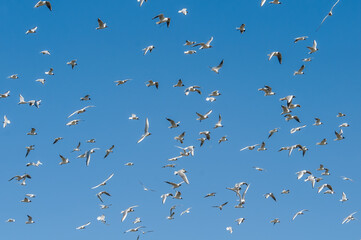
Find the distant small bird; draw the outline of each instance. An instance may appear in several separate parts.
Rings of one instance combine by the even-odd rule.
[[[238,226],[239,225],[245,221],[245,218],[239,218],[234,221],[237,222]]]
[[[188,13],[188,12],[187,8],[184,8],[178,11],[178,13],[180,13],[184,15],[187,15]]]
[[[167,27],[169,27],[171,19],[166,17],[164,17],[164,14],[160,14],[156,16],[151,19],[153,20],[158,18],[159,20],[159,21],[155,23],[157,24],[166,23],[167,25]]]
[[[52,11],[52,7],[50,2],[48,1],[41,1],[37,2],[37,4],[33,7],[36,8],[46,5],[45,6],[51,11]]]
[[[277,218],[272,220],[269,222],[274,224],[274,225],[281,222],[280,221],[278,218]]]
[[[54,69],[52,68],[50,68],[49,71],[45,72],[46,75],[54,75],[54,71],[53,73]]]
[[[303,37],[298,37],[294,39],[294,43],[298,43],[297,42],[306,40],[308,37],[309,36],[301,36]]]
[[[223,60],[219,63],[220,64],[214,67],[209,67],[212,69],[210,70],[216,73],[219,74],[219,70],[223,67],[224,60]]]
[[[18,74],[15,74],[11,75],[7,78],[12,79],[18,79],[18,77],[19,79]]]
[[[317,51],[318,51],[316,39],[315,41],[314,39],[313,44],[310,48],[309,45],[307,48],[311,51],[307,54],[311,54]]]
[[[348,127],[351,126],[347,123],[344,123],[338,126],[341,128],[344,127]]]
[[[145,1],[146,2],[148,1],[146,0],[137,0],[138,3],[139,1],[139,6],[141,7]]]
[[[38,79],[34,81],[39,82],[44,85],[46,80],[44,79]]]
[[[101,186],[105,186],[110,179],[114,176],[114,173],[112,173],[108,178],[99,184],[91,188],[91,189],[95,189]]]
[[[200,49],[206,49],[214,47],[210,45],[213,40],[213,37],[211,37],[209,41],[205,43],[200,43],[193,45],[193,47],[200,46],[199,50]]]
[[[152,45],[149,46],[147,46],[147,47],[143,49],[144,53],[143,55],[145,55],[149,52],[153,52],[151,51],[156,47]]]
[[[320,142],[316,143],[316,145],[327,145],[327,139],[325,138]]]
[[[84,229],[92,223],[90,222],[89,222],[85,224],[76,228],[76,230],[80,230]]]
[[[339,200],[342,202],[348,201],[348,199],[345,193],[343,191],[342,193],[342,198]]]
[[[211,206],[217,208],[220,210],[222,210],[224,206],[228,204],[228,202],[226,202],[218,206]]]
[[[282,190],[281,194],[289,194],[290,192],[290,190],[283,189],[285,190]]]
[[[78,65],[77,62],[77,60],[72,60],[66,63],[68,64],[66,65],[70,65],[72,68],[73,70],[74,68],[74,67]]]
[[[345,114],[344,114],[340,112],[339,112],[337,116],[335,117],[343,117],[347,115]]]
[[[323,124],[319,118],[315,118],[315,123],[312,125],[318,126]]]
[[[230,226],[225,228],[227,229],[226,230],[230,232],[231,235],[233,232],[233,228]]]
[[[246,30],[245,27],[245,24],[240,25],[242,26],[236,28],[236,30],[239,30],[242,35]]]
[[[61,155],[59,155],[61,159],[61,163],[60,161],[59,165],[69,164],[67,163],[71,162],[67,159],[69,158],[66,158]]]
[[[184,85],[181,79],[179,79],[177,83],[178,84],[173,85],[173,87],[183,87]]]
[[[300,215],[304,215],[304,212],[309,210],[305,209],[303,210],[302,210],[298,212],[293,216],[292,220],[295,220],[296,217]]]
[[[280,4],[282,3],[278,0],[272,0],[272,1],[268,3],[272,4]]]
[[[299,68],[300,69],[294,72],[294,76],[298,75],[302,75],[305,73],[303,71],[305,67],[305,65],[303,65]]]
[[[265,85],[264,88],[259,88],[258,91],[262,91],[266,94],[263,96],[270,96],[275,95],[275,92],[272,92],[272,88],[269,86]]]
[[[280,128],[275,128],[269,131],[269,135],[268,138],[270,138],[274,133],[278,132],[278,129]]]
[[[205,114],[203,115],[196,112],[196,114],[197,114],[199,118],[195,119],[201,121],[207,119],[212,112],[212,110],[209,111]]]
[[[339,132],[335,131],[336,139],[333,140],[336,141],[341,140],[345,138],[343,135],[343,132],[341,127]]]
[[[217,194],[214,192],[210,193],[209,193],[204,196],[204,198],[213,197]]]
[[[108,149],[106,151],[106,155],[105,153],[104,159],[111,153],[113,153],[113,150],[115,146],[113,145]]]
[[[345,218],[344,219],[342,223],[342,224],[346,223],[350,223],[349,222],[356,219],[356,218],[352,216],[358,212],[355,212],[349,215]]]
[[[6,117],[8,116],[4,115],[3,128],[4,128],[12,122]]]
[[[138,143],[142,142],[145,138],[151,135],[151,133],[149,131],[149,122],[148,118],[146,118],[145,127],[144,133],[138,141],[137,143]]]
[[[336,2],[332,7],[328,14],[326,15],[317,29],[317,32],[321,26],[328,17],[333,15],[333,9],[339,2],[339,0],[336,1]]]
[[[124,84],[132,79],[123,79],[125,80],[121,80],[113,81],[117,84],[115,85],[118,86]]]
[[[188,50],[183,52],[185,53],[183,54],[190,55],[194,54],[197,52],[194,50]]]
[[[104,194],[108,196],[111,196],[108,192],[104,191],[102,191],[96,194],[96,195],[101,202],[103,203],[103,200],[101,196]]]
[[[250,150],[254,150],[256,146],[260,145],[258,144],[254,144],[256,145],[247,146],[239,150],[242,151],[247,149]]]
[[[46,55],[51,55],[50,52],[51,51],[45,50],[44,50],[40,52],[41,54]]]
[[[312,60],[312,58],[305,58],[301,60],[304,62],[311,62]]]
[[[182,133],[179,135],[175,137],[173,138],[178,141],[182,144],[183,144],[185,133],[184,131],[183,133]]]
[[[166,118],[166,120],[170,122],[171,126],[167,127],[170,128],[175,128],[179,127],[180,121],[176,122],[173,120],[169,118]]]
[[[139,117],[136,116],[136,114],[131,114],[131,116],[127,119],[132,120],[139,120]]]
[[[55,137],[53,144],[55,144],[59,141],[63,139],[63,137],[57,137],[56,139]]]
[[[266,199],[270,197],[276,202],[276,199],[273,193],[268,193],[264,194],[264,196]]]
[[[185,42],[184,46],[190,46],[196,44],[196,42],[194,41],[185,40],[187,41]]]
[[[104,23],[99,17],[97,21],[98,21],[98,27],[96,27],[96,30],[104,29],[108,27],[106,23]]]
[[[34,28],[27,30],[25,34],[31,34],[36,33],[38,27],[34,27]]]
[[[215,124],[214,129],[216,129],[220,127],[223,127],[222,122],[222,118],[220,114],[219,113],[219,118],[217,123]]]
[[[269,56],[268,60],[271,60],[273,56],[276,56],[278,60],[279,63],[282,64],[282,54],[280,52],[276,51],[273,52],[267,55]]]
[[[155,86],[157,90],[159,86],[159,83],[155,81],[151,80],[150,80],[146,82],[146,86],[148,87],[153,86]]]
[[[27,224],[31,224],[36,223],[32,220],[34,219],[29,215],[27,215],[28,219],[25,223]]]

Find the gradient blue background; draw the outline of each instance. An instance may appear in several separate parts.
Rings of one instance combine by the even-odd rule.
[[[133,226],[134,217],[141,217],[143,225],[154,232],[140,237],[147,239],[288,239],[359,239],[361,235],[360,220],[341,225],[343,218],[355,211],[360,211],[360,157],[359,144],[361,115],[360,110],[360,48],[361,34],[360,1],[341,1],[319,31],[314,31],[335,1],[323,0],[283,1],[282,5],[275,6],[267,3],[262,9],[259,1],[184,0],[180,1],[150,0],[140,8],[135,0],[111,1],[52,1],[53,12],[44,7],[34,9],[35,1],[10,0],[0,2],[1,29],[1,82],[0,93],[11,89],[11,97],[0,100],[0,116],[7,115],[12,124],[1,130],[1,153],[0,184],[2,191],[0,210],[2,237],[9,239],[97,239],[104,237],[111,239],[136,239],[137,233],[122,234]],[[316,170],[321,162],[332,172],[323,182],[331,184],[336,193],[332,195],[317,194],[308,183],[297,180],[295,172],[306,168],[318,176]],[[181,181],[172,171],[187,168],[190,185],[180,187],[184,200],[168,199],[165,205],[161,204],[160,194],[173,191],[163,181]],[[184,146],[196,145],[196,157],[179,159],[175,169],[161,167],[178,154],[173,137],[186,130]],[[301,104],[303,108],[292,111],[301,118],[302,124],[293,121],[287,122],[282,118],[279,98],[290,94],[296,95],[295,103]],[[251,183],[245,209],[232,208],[237,202],[233,193],[225,189],[240,181]],[[182,46],[186,39],[201,42],[206,41],[214,35],[213,49],[201,50],[191,56],[182,53],[189,48]],[[305,75],[293,77],[293,72],[303,64],[301,59],[309,56],[306,46],[311,46],[313,38],[317,40],[319,51],[313,55],[313,61],[306,64]],[[92,155],[90,166],[86,167],[83,159],[76,159],[77,153],[69,153],[80,140],[82,152],[97,146],[102,149]],[[78,126],[66,127],[67,115],[88,104],[97,106],[77,117],[84,120]],[[310,149],[304,158],[297,150],[289,158],[286,152],[276,152],[281,147],[301,143]],[[186,86],[200,85],[203,93],[184,96],[183,89],[171,87],[181,77]],[[25,187],[8,181],[9,177],[27,172],[33,177]],[[100,210],[96,196],[97,190],[107,190],[113,197],[104,197],[106,204],[113,204],[110,209]],[[158,26],[150,19],[161,12],[172,18],[171,27]],[[42,99],[41,109],[17,104],[19,93],[27,99]],[[248,151],[238,152],[241,147],[265,141],[268,150],[264,152]],[[344,130],[345,141],[334,142],[334,132],[342,122],[347,122],[352,126]],[[211,130],[212,140],[199,149],[198,131]],[[135,144],[143,132],[145,117],[149,118],[151,136],[140,144]],[[269,62],[266,55],[272,51],[281,51],[284,57],[282,66],[274,59]],[[266,84],[272,86],[277,96],[266,97],[256,90]],[[138,204],[138,208],[122,224],[120,212],[126,208]],[[213,103],[205,102],[206,95],[217,89],[223,94]],[[201,123],[197,122],[195,112],[204,113],[213,108],[210,118]],[[107,186],[93,190],[89,189],[115,172],[114,176]],[[165,116],[182,122],[178,129],[169,129]],[[217,65],[222,58],[226,61],[218,76],[207,67]],[[26,193],[33,193],[38,196],[29,204],[19,203]],[[151,79],[160,82],[159,90],[145,87],[144,83]],[[170,206],[177,204],[175,220],[166,220]],[[223,116],[224,128],[213,130],[219,113]],[[58,153],[70,158],[70,164],[60,167]],[[152,44],[157,46],[151,54],[143,56],[141,49]],[[109,25],[108,29],[96,31],[98,17]],[[110,226],[97,222],[95,218],[104,212]],[[28,162],[40,160],[45,164],[38,168],[24,166]],[[292,135],[289,129],[307,123],[308,127]],[[36,149],[25,159],[25,146],[36,144]],[[310,209],[306,214],[291,221],[293,214],[302,209]],[[281,131],[267,141],[268,131],[279,126]],[[133,78],[125,85],[115,87],[114,80]],[[309,40],[293,44],[293,38],[305,35],[309,36]],[[114,143],[114,154],[103,160],[104,153]],[[262,196],[273,191],[278,199],[277,203]],[[210,207],[226,201],[230,203],[221,211]],[[74,228],[89,221],[93,222],[87,229],[78,231]],[[65,63],[76,58],[79,65],[73,70]],[[242,35],[234,29],[244,22],[247,31]],[[35,224],[25,226],[26,214],[33,216]],[[25,31],[38,25],[38,33],[25,36]],[[315,117],[320,117],[324,125],[318,127],[312,126]],[[39,136],[26,136],[31,127],[36,127]],[[350,200],[344,203],[338,202],[344,190]],[[245,216],[246,222],[237,227],[234,219]],[[180,217],[178,213],[191,206],[191,214]],[[315,146],[322,138],[328,138],[328,146]],[[138,181],[157,191],[144,192]],[[132,112],[142,118],[138,121],[127,120]],[[226,134],[230,142],[218,144],[218,139]],[[185,6],[190,15],[184,16],[176,12]],[[91,102],[78,101],[86,94],[91,94]],[[218,192],[215,198],[202,198],[208,192]],[[284,196],[280,195],[282,188],[291,189],[291,194]],[[6,77],[17,72],[20,78],[15,81]],[[43,75],[50,67],[54,68],[54,76]],[[39,78],[46,78],[45,87],[34,81]],[[275,226],[268,222],[276,217],[282,222]],[[264,167],[266,172],[256,172],[252,166]],[[349,176],[354,182],[341,181],[340,176]],[[231,235],[224,229],[232,225],[235,232]],[[52,56],[43,56],[39,52],[48,49]],[[4,223],[10,217],[17,219],[15,224]],[[60,136],[65,139],[53,145],[53,139]],[[335,118],[339,111],[348,115],[344,118]],[[98,140],[95,144],[84,143],[91,138]],[[136,163],[132,168],[123,165],[130,161]]]

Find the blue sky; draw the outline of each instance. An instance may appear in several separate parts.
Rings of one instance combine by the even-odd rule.
[[[262,9],[259,1],[184,0],[180,1],[150,0],[140,8],[135,0],[119,1],[52,1],[53,12],[43,7],[34,10],[35,1],[0,1],[0,15],[4,24],[0,27],[1,43],[1,93],[11,90],[10,98],[0,99],[0,116],[7,115],[12,124],[1,130],[1,155],[3,165],[0,171],[2,194],[0,209],[0,219],[3,238],[18,239],[31,236],[40,239],[98,239],[105,235],[110,239],[136,239],[137,233],[122,234],[125,230],[132,228],[135,217],[141,217],[143,225],[154,232],[140,237],[147,239],[182,239],[186,238],[231,239],[241,238],[251,239],[303,239],[307,237],[327,239],[360,239],[360,220],[341,225],[342,218],[360,209],[361,200],[359,171],[361,155],[358,149],[361,115],[358,105],[361,101],[360,64],[361,19],[360,15],[361,1],[341,1],[319,31],[315,31],[335,1],[323,0],[282,1],[281,5],[266,4]],[[321,163],[330,169],[331,176],[323,176],[323,183],[330,183],[336,191],[334,195],[319,194],[306,183],[296,178],[295,172],[305,169],[320,177],[316,170]],[[184,200],[168,199],[165,205],[161,204],[160,194],[174,191],[162,181],[180,182],[180,178],[173,175],[174,170],[187,169],[190,184],[180,188]],[[196,145],[195,156],[178,159],[176,168],[160,168],[169,163],[167,159],[180,154],[173,137],[186,130],[184,146]],[[281,110],[279,98],[291,94],[296,95],[295,102],[303,107],[292,112],[301,118],[301,125],[294,121],[286,122],[280,114]],[[245,209],[235,209],[236,199],[233,193],[224,189],[242,181],[250,183]],[[200,50],[194,55],[183,55],[185,39],[200,42],[206,41],[214,36],[213,49]],[[76,159],[77,153],[70,153],[80,140],[82,152],[95,147],[101,148],[92,157],[90,166],[86,167],[83,159]],[[314,39],[318,42],[319,51],[312,55],[313,61],[305,64],[305,75],[293,77],[292,73],[301,66]],[[97,106],[76,117],[83,120],[78,126],[65,126],[68,114],[87,105]],[[304,158],[297,150],[289,158],[286,152],[276,152],[281,147],[300,143],[310,149]],[[186,86],[201,85],[202,95],[192,94],[185,96],[182,89],[172,87],[180,77]],[[8,181],[9,177],[27,172],[33,177],[25,187]],[[27,99],[42,99],[40,109],[17,104],[19,93]],[[106,204],[112,204],[111,209],[101,210],[96,195],[99,189],[108,191],[112,196],[104,198]],[[152,18],[161,12],[172,19],[170,28],[156,25]],[[266,141],[267,152],[239,151],[239,148]],[[334,132],[343,121],[351,125],[344,131],[345,140],[334,142]],[[139,144],[135,144],[143,132],[145,117],[149,118],[151,136]],[[199,149],[198,132],[211,130],[211,140]],[[120,212],[131,205],[140,205],[122,224]],[[274,59],[267,61],[267,53],[279,50],[283,55],[282,66]],[[277,96],[264,97],[257,89],[270,84]],[[213,104],[204,100],[212,90],[220,90],[221,94]],[[199,123],[195,112],[205,113],[210,109],[214,110],[209,119]],[[95,190],[89,189],[108,177],[111,173],[115,174],[106,186]],[[19,203],[26,193],[33,193],[38,196],[29,204]],[[168,129],[167,117],[182,122],[178,129]],[[225,64],[218,75],[210,71],[209,66],[216,66],[223,58]],[[175,219],[169,222],[166,218],[172,205],[177,205]],[[109,25],[108,29],[96,31],[98,17]],[[145,82],[151,79],[160,83],[159,89],[145,87]],[[218,115],[222,115],[224,128],[213,130]],[[60,166],[58,153],[68,157],[71,164]],[[292,215],[302,209],[311,210],[292,222]],[[157,46],[152,53],[143,56],[142,49],[149,45]],[[308,126],[301,131],[291,135],[288,130],[304,124]],[[96,217],[104,213],[110,226],[97,222]],[[115,86],[114,81],[127,78],[134,79],[122,86]],[[279,126],[281,131],[268,140],[268,131]],[[262,196],[268,192],[276,193],[277,203]],[[25,163],[43,161],[43,166],[26,168]],[[114,144],[114,153],[104,160],[105,150]],[[35,145],[36,149],[25,158],[25,146]],[[26,214],[33,216],[35,224],[25,226]],[[308,40],[293,44],[293,38],[308,35]],[[65,62],[78,59],[78,66],[73,70]],[[228,205],[221,211],[211,207],[227,201]],[[242,35],[236,30],[242,23],[246,23],[246,32]],[[91,94],[92,101],[82,102],[78,99],[86,94]],[[37,128],[38,136],[26,136],[31,127]],[[312,126],[315,117],[319,117],[324,124],[318,127]],[[233,220],[242,216],[247,220],[238,227]],[[89,221],[93,222],[86,230],[74,229]],[[25,31],[36,26],[38,30],[36,34],[25,35]],[[323,138],[328,138],[328,146],[315,146]],[[140,181],[157,192],[144,192]],[[182,8],[187,8],[190,15],[184,16],[176,12]],[[132,112],[140,117],[139,121],[127,120]],[[344,203],[339,202],[343,191],[350,200]],[[178,216],[188,206],[192,208],[189,215]],[[218,192],[214,198],[203,199],[208,192]],[[54,76],[43,75],[50,67],[54,68]],[[218,145],[218,139],[225,135],[230,140]],[[45,49],[51,51],[51,56],[42,56],[39,52]],[[275,226],[268,222],[277,217],[282,222]],[[9,75],[19,73],[19,80],[7,79]],[[34,81],[39,78],[47,79],[44,86]],[[283,188],[290,189],[290,195],[280,195]],[[16,218],[15,224],[4,223],[7,218]],[[355,182],[342,181],[341,176],[351,177]],[[234,231],[232,236],[224,229],[231,225]],[[345,118],[336,118],[338,111],[347,114]],[[265,168],[265,172],[254,171],[253,166]],[[64,137],[62,141],[52,144],[55,137]],[[95,144],[84,143],[91,138],[97,139]],[[135,162],[133,167],[123,166],[128,161]]]

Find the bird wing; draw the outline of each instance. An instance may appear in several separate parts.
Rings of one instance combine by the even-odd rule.
[[[51,11],[52,9],[51,3],[48,1],[45,2],[45,3],[49,10]]]
[[[219,70],[223,65],[224,61],[223,59],[217,67]]]
[[[85,155],[86,159],[86,166],[89,166],[90,160],[90,155],[91,157],[90,151],[87,151]]]
[[[148,118],[146,118],[145,129],[145,133],[148,133],[149,127],[149,122]]]
[[[213,41],[213,35],[208,42],[205,44],[208,45]]]
[[[204,116],[205,117],[209,116],[212,112],[212,110],[208,111]]]
[[[78,113],[79,110],[78,110],[74,112],[67,117],[69,118]]]
[[[189,184],[189,182],[185,173],[181,171],[182,172],[178,172],[179,175],[183,180],[186,184]]]
[[[104,25],[103,21],[99,18],[98,17],[98,22],[99,26],[100,26]]]

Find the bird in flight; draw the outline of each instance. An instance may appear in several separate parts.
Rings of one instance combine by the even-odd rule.
[[[142,142],[145,138],[151,135],[151,133],[149,131],[149,122],[148,118],[146,118],[145,125],[144,133],[138,141],[137,143],[138,143]]]

